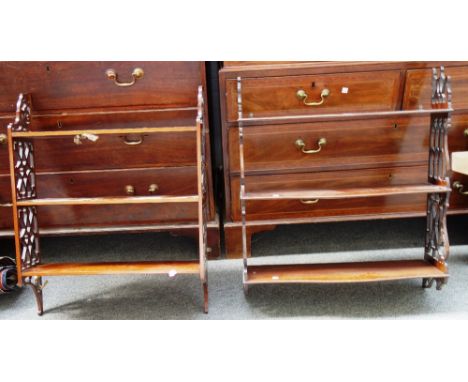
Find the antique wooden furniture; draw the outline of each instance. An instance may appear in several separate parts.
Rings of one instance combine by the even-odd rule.
[[[446,215],[451,188],[448,176],[448,130],[450,126],[451,100],[450,82],[442,66],[440,73],[434,68],[432,82],[432,108],[400,111],[372,110],[369,103],[361,105],[359,99],[367,96],[367,91],[360,97],[359,88],[366,88],[366,82],[372,81],[359,74],[357,82],[350,81],[350,92],[356,86],[358,95],[349,103],[360,111],[336,112],[333,100],[323,114],[270,115],[271,103],[267,102],[265,108],[257,108],[259,116],[245,115],[246,110],[254,110],[256,106],[251,86],[244,92],[244,83],[240,76],[236,80],[238,113],[237,118],[239,173],[239,194],[242,223],[243,275],[244,290],[247,291],[249,285],[271,283],[321,283],[362,282],[422,278],[424,287],[430,287],[435,280],[439,290],[446,281],[448,276],[446,260],[449,252],[449,245],[446,224]],[[427,224],[424,260],[401,260],[397,261],[282,265],[249,265],[247,246],[247,212],[253,204],[260,201],[272,202],[284,200],[298,201],[306,205],[314,205],[323,201],[354,200],[358,203],[365,199],[396,196],[406,197],[414,195],[424,195],[427,199]],[[305,180],[311,179],[312,183],[306,184],[300,189],[292,190],[284,184],[272,182],[262,189],[245,173],[253,168],[261,170],[276,160],[286,161],[283,157],[290,147],[281,150],[280,146],[261,162],[253,159],[251,154],[258,145],[258,136],[263,130],[270,131],[274,129],[285,141],[290,131],[300,131],[305,137],[310,129],[317,134],[310,124],[356,120],[366,124],[372,119],[392,117],[405,120],[410,126],[414,119],[430,115],[430,120],[426,119],[429,135],[429,158],[427,179],[417,183],[407,184],[360,184],[344,185],[339,182],[323,180],[317,183],[313,173],[304,176]],[[326,97],[332,97],[338,90],[332,80],[328,89],[323,87],[317,100],[310,99],[304,90],[297,90],[297,96],[307,105],[323,105]],[[319,154],[328,143],[327,138],[318,138],[315,147],[309,147],[301,137],[296,140],[296,146],[306,155]],[[330,163],[346,160],[346,150],[337,150],[332,147],[330,157],[325,156],[322,161]],[[262,87],[262,93],[268,98],[275,99],[275,95]],[[328,127],[333,141],[338,140],[333,134],[333,127]],[[317,133],[327,135],[324,130]]]
[[[444,65],[446,73],[452,78],[454,112],[448,138],[450,151],[468,151],[468,62],[225,62],[220,72],[220,87],[223,131],[224,177],[226,195],[224,228],[227,257],[242,257],[241,210],[238,190],[240,181],[237,102],[237,77],[242,77],[243,113],[245,118],[272,118],[249,128],[244,154],[249,165],[245,170],[245,176],[252,192],[261,192],[273,189],[294,192],[306,189],[321,189],[325,184],[335,188],[388,187],[423,183],[427,180],[429,136],[427,115],[394,114],[393,112],[426,109],[431,105],[432,67]],[[364,198],[322,199],[316,203],[292,199],[250,200],[247,209],[247,253],[251,252],[251,236],[257,232],[274,229],[277,225],[322,222],[414,217],[426,215],[426,197],[422,194],[400,195],[393,194]],[[449,213],[454,214],[468,213],[468,197],[457,190],[451,193]],[[312,118],[315,114],[343,114],[339,120]],[[350,118],[348,113],[377,112],[364,119]],[[468,191],[468,177],[454,173],[454,181],[460,181]],[[293,118],[296,123],[284,124],[287,118]],[[311,118],[300,119],[303,114]]]
[[[32,286],[36,299],[39,315],[43,312],[42,289],[42,276],[53,276],[115,274],[168,274],[171,278],[177,274],[199,274],[204,295],[204,311],[208,312],[207,268],[206,264],[208,201],[207,197],[206,154],[206,136],[203,120],[203,94],[201,85],[198,90],[198,114],[192,124],[166,127],[158,126],[107,128],[98,129],[38,130],[33,129],[34,121],[31,114],[31,96],[22,94],[19,96],[15,121],[8,126],[7,132],[16,256],[19,287],[24,284]],[[146,206],[153,205],[180,206],[192,205],[196,206],[199,246],[199,259],[191,261],[102,262],[72,263],[42,263],[39,242],[39,225],[42,221],[41,211],[42,207],[58,208],[62,206],[88,206],[94,208],[113,205],[128,206]],[[50,149],[61,144],[63,138],[68,138],[79,144],[89,141],[93,143],[108,137],[122,136],[126,139],[126,134],[135,134],[141,137],[160,137],[164,143],[164,136],[170,135],[173,140],[184,139],[194,146],[193,159],[187,153],[183,159],[196,162],[196,178],[187,177],[187,193],[172,193],[143,196],[137,196],[132,192],[125,196],[106,195],[96,195],[84,196],[68,195],[64,197],[53,190],[48,190],[52,195],[40,198],[39,185],[36,179],[36,158],[40,157],[43,147],[34,143],[43,140],[48,141]],[[133,116],[147,112],[144,110],[131,112]],[[134,74],[133,83],[140,77]],[[99,146],[95,156],[99,158]],[[123,175],[115,173],[115,178]]]
[[[97,142],[65,136],[49,139],[41,139],[36,141],[36,180],[39,198],[65,197],[84,197],[176,195],[195,194],[197,181],[195,135],[191,132],[170,132],[163,134],[152,134],[131,130],[150,126],[155,127],[188,126],[193,124],[197,114],[197,88],[202,84],[206,93],[205,66],[203,62],[159,62],[0,62],[0,202],[4,206],[0,210],[0,236],[13,236],[13,223],[11,209],[11,195],[6,138],[6,126],[14,119],[16,102],[19,93],[30,93],[33,99],[34,121],[31,129],[35,131],[63,131],[89,129],[126,129],[125,133],[102,135]],[[41,206],[40,235],[78,235],[111,233],[167,231],[175,235],[186,235],[198,241],[197,204],[163,204],[144,205],[81,205]],[[219,223],[215,209],[212,186],[210,146],[208,144],[206,160],[208,179],[208,251],[211,258],[219,257]],[[207,125],[207,143],[211,140]]]

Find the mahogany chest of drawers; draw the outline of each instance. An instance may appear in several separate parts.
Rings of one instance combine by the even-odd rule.
[[[228,257],[239,257],[241,253],[239,186],[239,163],[237,118],[236,79],[242,77],[243,113],[245,117],[265,118],[265,123],[248,129],[244,133],[247,191],[255,192],[281,188],[290,191],[317,188],[321,185],[336,188],[417,184],[427,180],[428,147],[429,134],[427,117],[416,118],[394,117],[359,120],[342,118],[338,121],[301,122],[300,115],[402,110],[427,108],[431,101],[431,68],[443,64],[451,77],[454,111],[449,136],[450,151],[468,150],[468,62],[290,62],[225,62],[220,74],[220,83],[226,200],[225,207],[225,229],[226,249]],[[331,200],[253,200],[247,203],[248,234],[271,229],[280,224],[425,216],[426,195],[413,195]],[[468,213],[468,196],[463,195],[464,188],[458,186],[450,200],[450,213]],[[453,180],[468,188],[468,178],[455,174]],[[287,129],[281,121],[281,117],[298,117],[294,123],[288,122]],[[280,117],[273,124],[268,117]]]
[[[206,93],[205,66],[203,62],[0,62],[0,114],[1,134],[5,133],[6,125],[14,119],[17,98],[20,93],[31,93],[35,130],[64,130],[157,127],[192,126],[197,114],[197,89],[201,84]],[[36,141],[37,192],[39,198],[113,196],[180,195],[196,193],[196,188],[195,135],[178,133],[144,135],[132,134],[120,136],[102,134],[96,142],[70,137],[58,137],[52,142],[46,139]],[[124,205],[40,207],[41,234],[68,234],[168,230],[173,233],[197,237],[197,206],[192,204],[156,204],[152,205]],[[208,144],[208,184],[209,208],[208,241],[213,258],[219,255],[219,228],[213,199],[209,149]],[[0,146],[0,201],[5,204],[11,200],[10,184],[6,143]],[[10,207],[0,209],[0,231],[2,235],[12,235],[12,215]]]

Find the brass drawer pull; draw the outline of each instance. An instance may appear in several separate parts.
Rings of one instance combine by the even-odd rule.
[[[308,200],[302,199],[300,201],[301,203],[306,205],[315,204],[319,202],[319,199],[312,199]]]
[[[464,195],[468,195],[468,191],[462,191],[464,190],[464,186],[461,182],[457,181],[456,180],[453,184],[453,188],[457,190],[459,194]]]
[[[135,194],[135,190],[134,186],[130,185],[126,185],[125,187],[125,191],[127,195],[133,195]]]
[[[84,141],[88,140],[92,142],[96,142],[99,138],[99,136],[94,134],[82,133],[84,134],[79,134],[75,135],[73,140],[76,145],[81,145],[83,142]]]
[[[130,139],[129,136],[125,136],[123,139],[123,140],[126,145],[130,145],[132,146],[141,144],[143,141],[143,136],[138,137],[140,138],[134,139]]]
[[[154,194],[159,188],[157,184],[150,184],[148,190],[149,193]]]
[[[6,134],[0,134],[0,144],[2,145],[6,145],[7,141],[7,137]]]
[[[327,140],[325,138],[321,138],[317,141],[318,147],[319,145],[318,149],[311,149],[309,150],[305,149],[305,144],[304,139],[300,138],[295,141],[295,146],[305,154],[311,154],[318,153],[323,149],[321,148],[327,144]]]
[[[139,68],[135,68],[132,73],[133,80],[130,82],[120,82],[118,79],[118,75],[114,69],[109,69],[105,72],[108,79],[114,82],[115,85],[122,87],[128,87],[134,85],[138,79],[140,79],[144,76],[144,72],[143,69]]]
[[[314,102],[307,102],[308,94],[304,91],[306,90],[301,89],[297,91],[296,95],[299,100],[303,101],[303,104],[307,106],[318,106],[322,105],[325,101],[325,100],[330,94],[330,90],[326,88],[322,90],[320,95],[321,99],[320,101]]]
[[[464,130],[464,136],[467,137],[468,137],[468,128]]]

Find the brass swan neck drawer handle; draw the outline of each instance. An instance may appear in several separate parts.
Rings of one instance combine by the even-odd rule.
[[[105,72],[108,79],[114,82],[115,85],[122,87],[128,87],[133,85],[140,79],[144,76],[144,72],[143,69],[139,68],[135,68],[132,73],[133,80],[130,82],[120,82],[118,78],[118,75],[114,69],[109,69]]]
[[[319,199],[311,199],[307,200],[305,199],[301,199],[300,201],[301,203],[306,205],[315,204],[319,202]]]
[[[150,194],[154,194],[159,188],[160,187],[156,184],[150,184],[148,190],[148,191]]]
[[[126,137],[123,137],[123,142],[127,145],[133,146],[138,145],[140,145],[143,141],[143,136],[141,136],[137,138],[132,137],[128,136],[124,136]]]
[[[467,196],[468,195],[468,191],[462,191],[464,190],[464,186],[461,182],[457,181],[456,180],[453,184],[453,188],[457,190],[459,194]]]
[[[464,136],[467,137],[468,137],[468,128],[464,130]]]
[[[0,134],[0,145],[6,145],[7,141],[7,137],[6,134]]]
[[[308,95],[305,90],[301,89],[297,91],[296,95],[299,100],[303,101],[303,104],[307,106],[318,106],[322,105],[325,101],[325,100],[330,94],[330,90],[326,88],[324,88],[321,92],[320,97],[320,101],[312,102],[307,102]]]
[[[73,140],[76,145],[81,145],[83,142],[84,141],[88,140],[92,142],[96,142],[99,138],[99,136],[94,134],[84,133],[83,134],[79,134],[75,135]]]
[[[130,196],[135,194],[135,189],[133,185],[127,185],[126,184],[125,189],[126,194]]]
[[[300,138],[295,141],[295,146],[305,154],[313,154],[318,153],[323,149],[321,148],[327,144],[327,140],[324,138],[320,138],[317,142],[318,148],[316,149],[311,149],[307,150],[305,147],[306,145],[303,139],[301,138]]]

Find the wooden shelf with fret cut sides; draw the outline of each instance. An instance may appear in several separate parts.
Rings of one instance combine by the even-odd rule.
[[[247,269],[247,276],[243,284],[299,283],[351,283],[410,279],[427,278],[448,278],[448,274],[443,272],[434,265],[424,260],[405,260],[399,261],[356,262],[352,263],[308,264],[282,265],[249,265]]]
[[[424,194],[437,193],[444,193],[452,191],[450,187],[446,183],[439,185],[434,185],[430,184],[422,185],[402,185],[382,187],[364,188],[365,187],[344,189],[330,190],[326,189],[322,190],[284,191],[258,192],[247,192],[240,198],[244,200],[269,200],[292,199],[338,199],[347,198],[376,197],[394,195]]]
[[[208,215],[207,193],[206,128],[204,122],[203,89],[199,85],[197,97],[197,114],[193,126],[155,127],[46,131],[34,131],[30,129],[32,123],[31,108],[32,103],[30,94],[19,94],[14,122],[8,124],[7,133],[14,230],[18,281],[19,286],[30,285],[35,295],[39,316],[43,313],[42,276],[66,276],[136,274],[166,274],[171,277],[181,273],[198,275],[202,285],[204,313],[208,313],[208,293],[206,260],[208,249],[207,219]],[[191,178],[186,181],[195,183],[197,194],[181,195],[174,195],[165,191],[165,195],[133,196],[134,187],[130,184],[132,191],[126,193],[130,196],[102,196],[90,197],[73,194],[77,197],[37,198],[35,148],[34,143],[36,139],[48,139],[73,135],[73,143],[80,146],[83,141],[97,142],[101,135],[126,134],[168,134],[192,132],[194,147],[190,150],[196,152],[196,180]],[[36,206],[83,206],[158,204],[184,203],[193,203],[197,205],[198,259],[190,261],[173,261],[62,263],[42,264],[39,243],[39,210]],[[148,192],[153,193],[159,187],[155,184],[149,187]],[[103,147],[97,146],[93,152],[96,156]],[[143,138],[138,141],[126,142],[131,145],[140,144]],[[51,142],[51,144],[59,145],[61,141]]]
[[[167,274],[171,275],[182,274],[198,274],[200,269],[198,260],[194,261],[180,261],[162,262],[164,261],[152,262],[148,261],[144,262],[118,262],[84,263],[56,263],[36,265],[23,271],[23,277],[34,276],[67,276],[90,275],[101,275],[105,274],[109,275],[122,274]]]

